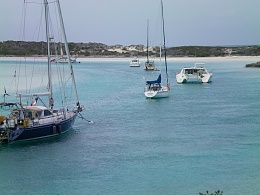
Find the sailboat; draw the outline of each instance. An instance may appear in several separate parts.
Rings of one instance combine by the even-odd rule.
[[[155,70],[155,65],[154,61],[150,60],[149,57],[149,22],[147,19],[147,56],[146,54],[147,58],[147,59],[144,65],[144,68],[142,69],[147,70]]]
[[[167,64],[166,52],[165,39],[164,21],[163,8],[163,4],[162,0],[161,1],[161,16],[162,30],[161,34],[162,34],[163,41],[164,59],[165,68],[166,76],[166,81],[167,85],[166,86],[162,86],[161,83],[161,79],[162,75],[160,73],[159,75],[157,79],[158,80],[150,81],[146,81],[146,86],[144,92],[146,98],[164,98],[169,96],[170,89],[170,85],[168,81]],[[160,46],[160,63],[162,60],[161,61],[162,56],[162,46]]]
[[[57,58],[52,59],[51,62],[62,63],[68,63],[69,59],[68,56],[63,54],[62,43],[60,46],[60,52],[61,56]],[[74,57],[75,58],[70,57],[70,62],[72,63],[76,63],[76,58]]]
[[[43,0],[42,4],[45,15],[45,24],[47,51],[47,61],[43,62],[48,66],[43,70],[46,70],[47,78],[42,80],[47,82],[44,88],[47,91],[39,92],[33,92],[34,89],[26,90],[28,89],[17,90],[15,97],[19,100],[10,102],[6,101],[9,96],[5,88],[4,98],[4,102],[0,103],[1,113],[4,113],[5,115],[0,114],[0,142],[7,142],[7,143],[20,140],[30,140],[60,135],[70,130],[77,116],[83,109],[80,104],[76,87],[75,79],[69,53],[69,49],[66,36],[59,0],[55,0],[61,30],[62,38],[65,45],[66,52],[69,60],[68,64],[63,64],[61,68],[57,62],[57,69],[62,71],[58,73],[60,80],[60,86],[61,92],[56,92],[53,87],[55,77],[53,75],[54,73],[51,61],[51,43],[53,39],[50,28],[51,28],[49,5],[48,0]],[[74,104],[70,107],[68,104],[69,96],[66,92],[71,89],[69,93],[73,96]],[[65,95],[58,103],[54,103],[54,98]],[[15,71],[14,79],[21,78],[25,78],[16,74],[20,71]],[[65,78],[66,71],[64,65],[67,67],[69,76]],[[23,85],[25,82],[19,80],[17,86]],[[34,72],[34,75],[42,73],[42,72]],[[37,63],[38,67],[44,65]],[[67,86],[70,80],[71,85]],[[38,80],[42,79],[38,75]],[[57,108],[56,107],[61,105],[61,107]],[[28,75],[28,69],[26,73]]]

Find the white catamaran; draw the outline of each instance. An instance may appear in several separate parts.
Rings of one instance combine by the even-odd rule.
[[[55,3],[55,9],[57,7],[58,19],[62,37],[68,59],[68,63],[65,64],[55,63],[55,67],[50,61],[51,57],[51,48],[54,47],[53,34],[51,22],[49,3],[45,0],[43,0],[41,7],[45,15],[43,25],[45,26],[46,42],[46,47],[47,59],[43,62],[47,65],[44,69],[42,63],[36,62],[37,68],[42,68],[42,71],[35,71],[31,68],[32,76],[36,76],[38,81],[46,82],[46,85],[42,85],[45,91],[41,92],[37,91],[41,88],[23,89],[18,89],[22,84],[27,83],[29,79],[25,81],[21,81],[22,77],[17,74],[22,72],[20,70],[23,68],[18,67],[13,78],[17,80],[17,88],[15,92],[15,96],[19,100],[10,102],[6,101],[8,95],[5,88],[4,98],[4,102],[0,103],[1,114],[0,115],[0,142],[10,142],[18,140],[29,140],[48,137],[58,135],[67,132],[72,126],[77,116],[82,110],[78,97],[72,64],[71,63],[69,50],[63,22],[59,0],[55,0],[52,4]],[[22,64],[21,61],[28,65],[33,62],[28,63],[28,62],[24,56],[18,64]],[[73,96],[74,103],[72,105],[68,105],[69,97]],[[59,83],[59,87],[55,90],[53,86],[54,82]],[[47,78],[39,76],[39,75],[46,72]],[[29,70],[26,71],[26,76],[29,75]],[[53,80],[59,78],[59,82]],[[53,76],[55,72],[58,75]],[[57,92],[60,88],[61,92]],[[53,69],[57,68],[56,72]],[[54,98],[61,98],[58,100]],[[24,3],[28,3],[25,0]],[[69,70],[65,70],[66,67]],[[32,79],[31,82],[33,84]]]
[[[161,32],[163,40],[164,59],[165,70],[166,76],[166,86],[162,86],[161,83],[161,75],[160,73],[157,79],[158,80],[150,81],[146,81],[146,86],[144,92],[144,96],[145,94],[146,98],[164,98],[169,96],[170,89],[170,85],[168,81],[167,64],[166,49],[165,42],[165,38],[164,21],[163,8],[163,4],[162,0],[161,1],[161,18],[162,30]],[[163,63],[161,62],[162,54],[162,46],[160,46],[160,63]]]
[[[190,83],[194,82],[199,83],[207,83],[211,82],[211,81],[213,74],[207,70],[204,66],[204,63],[194,63],[196,64],[192,67],[184,67],[180,72],[176,73],[176,79],[177,83],[181,84],[182,83]]]

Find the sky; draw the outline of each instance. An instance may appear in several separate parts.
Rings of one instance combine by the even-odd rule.
[[[166,41],[166,47],[198,45],[207,46],[250,45],[260,45],[260,0],[163,0],[164,10]],[[66,30],[67,38],[69,42],[81,42],[86,43],[90,42],[103,43],[109,45],[121,44],[126,46],[136,44],[141,44],[146,45],[147,29],[147,20],[149,20],[149,38],[151,43],[160,33],[160,0],[60,0],[61,7]],[[24,0],[1,0],[0,13],[0,41],[14,40],[18,40],[21,32],[21,20],[24,6],[23,4]],[[28,12],[26,18],[34,19],[38,17],[40,11],[35,11]],[[27,25],[28,30],[34,31],[34,26]],[[35,2],[40,0],[30,0],[30,2]]]

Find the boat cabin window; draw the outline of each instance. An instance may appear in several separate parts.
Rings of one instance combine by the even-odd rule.
[[[42,116],[41,115],[42,111],[37,111],[35,114],[36,119],[37,118]]]
[[[185,74],[196,74],[201,73],[199,74],[206,73],[205,69],[185,69]]]
[[[194,69],[186,69],[185,72],[185,74],[193,74],[194,73]]]
[[[53,114],[48,110],[44,110],[44,116],[49,116]]]
[[[26,117],[24,118],[31,118],[32,116],[32,111],[31,110],[27,110],[26,108],[24,116]]]
[[[161,85],[159,84],[150,84],[148,87],[149,90],[153,90],[156,91],[160,89],[161,87]]]
[[[34,118],[32,119],[37,118],[38,118],[42,116],[42,110],[37,110],[33,109],[29,110],[31,109],[26,109],[24,114],[25,118]]]

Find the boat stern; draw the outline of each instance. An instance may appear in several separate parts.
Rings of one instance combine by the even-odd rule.
[[[201,80],[203,83],[207,83],[211,82],[211,81],[213,74],[212,73],[208,73],[206,74],[202,74],[201,76]]]
[[[156,97],[157,93],[157,91],[149,90],[147,91],[145,91],[144,94],[146,97],[147,98],[152,98]]]
[[[180,73],[176,73],[176,80],[178,84],[179,82],[179,84],[187,82],[187,78],[185,74]]]

